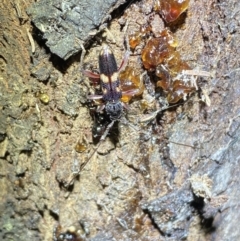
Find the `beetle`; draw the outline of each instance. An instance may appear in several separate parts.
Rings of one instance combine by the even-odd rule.
[[[121,101],[122,95],[129,95],[133,96],[138,92],[135,90],[122,91],[120,82],[119,77],[119,72],[124,69],[128,60],[130,54],[127,50],[119,68],[117,67],[117,63],[114,55],[112,51],[108,45],[103,44],[102,49],[100,52],[98,59],[99,69],[99,74],[93,73],[91,71],[85,70],[82,71],[84,75],[92,79],[100,82],[101,90],[103,95],[89,95],[88,98],[93,100],[102,99],[103,103],[96,111],[101,111],[105,110],[111,121],[106,128],[102,136],[101,137],[97,146],[85,163],[81,166],[80,171],[84,170],[83,169],[100,146],[101,142],[104,141],[110,130],[116,121],[119,121],[123,115],[124,109],[127,109],[127,105]]]
[[[101,88],[102,92],[102,95],[92,95],[88,96],[88,99],[102,99],[104,103],[101,106],[97,111],[102,111],[105,107],[105,110],[110,119],[110,120],[114,121],[119,120],[123,112],[123,108],[126,108],[126,106],[121,100],[123,93],[121,89],[121,86],[118,74],[125,66],[129,57],[129,52],[127,51],[121,64],[119,68],[117,66],[116,60],[114,55],[112,51],[108,45],[104,44],[98,58],[99,66],[99,74],[92,73],[91,71],[85,70],[83,72],[84,75],[90,78],[95,80],[100,81]],[[135,93],[129,91],[123,94],[130,95]]]

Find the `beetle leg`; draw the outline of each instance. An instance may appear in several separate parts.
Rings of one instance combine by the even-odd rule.
[[[139,89],[131,89],[133,90],[122,91],[122,95],[123,95],[132,96],[130,97],[137,95],[139,93]]]
[[[106,107],[104,106],[106,105],[102,104],[99,106],[98,107],[96,111],[99,112],[104,111],[102,110]]]
[[[124,57],[118,69],[118,73],[119,72],[124,70],[126,66],[130,55],[130,51],[127,50],[125,53]]]
[[[122,102],[122,106],[127,110],[129,109],[129,105],[126,103]]]
[[[88,97],[86,98],[93,100],[103,99],[101,98],[104,96],[100,95],[88,95]]]
[[[82,70],[82,73],[86,76],[93,79],[99,79],[100,81],[100,75],[87,70]]]

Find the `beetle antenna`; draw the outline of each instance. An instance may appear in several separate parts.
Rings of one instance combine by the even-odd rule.
[[[108,125],[100,139],[96,147],[87,160],[87,161],[82,164],[80,168],[79,173],[82,171],[89,162],[93,156],[97,151],[101,144],[106,138],[110,130],[114,124],[115,122],[115,120],[111,120],[113,121]]]

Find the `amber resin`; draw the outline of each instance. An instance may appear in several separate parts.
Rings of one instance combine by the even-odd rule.
[[[157,0],[154,7],[155,11],[156,11],[160,12],[165,21],[169,23],[175,21],[183,12],[187,10],[189,4],[189,0]]]
[[[139,32],[135,32],[137,33],[131,34],[129,36],[129,45],[131,49],[135,49],[136,47],[136,46],[140,44],[142,38],[142,34]]]
[[[160,87],[165,94],[168,103],[175,103],[182,99],[185,99],[187,95],[194,91],[197,87],[189,76],[183,75],[183,71],[191,69],[187,63],[181,59],[180,54],[176,50],[178,43],[169,29],[165,28],[163,31],[159,29],[159,33],[155,28],[154,33],[151,27],[151,18],[148,25],[141,26],[139,30],[129,36],[129,46],[133,49],[148,39],[142,51],[141,56],[143,65],[146,70],[151,73],[151,81],[156,83],[156,87]],[[159,12],[162,17],[168,23],[177,20],[182,13],[187,10],[189,4],[189,0],[156,0],[154,8],[155,12]],[[121,76],[120,74],[121,79],[129,79],[130,83],[135,83],[133,79],[134,79],[130,70],[126,70]],[[131,98],[131,96],[123,95],[122,102],[128,102]],[[124,88],[128,85],[127,81],[126,84],[122,83],[122,87]],[[129,89],[136,87],[129,84]]]
[[[176,51],[177,41],[173,37],[169,30],[163,30],[159,38],[151,38],[147,43],[142,52],[142,59],[145,69],[152,72],[155,71],[155,75],[157,76],[157,87],[161,87],[166,94],[168,103],[175,103],[182,99],[186,97],[186,95],[194,91],[196,89],[192,84],[191,80],[186,78],[182,75],[182,71],[190,69],[189,65],[184,61],[181,58],[180,54]]]
[[[79,140],[75,146],[75,151],[79,153],[81,153],[87,150],[87,145],[85,141],[83,139],[83,142],[79,142]]]
[[[131,49],[135,49],[137,45],[138,46],[141,42],[142,40],[149,32],[150,34],[151,28],[149,25],[144,25],[140,27],[139,31],[136,32],[129,35],[129,45]]]
[[[133,67],[127,66],[124,71],[122,71],[119,75],[120,83],[121,81],[122,96],[121,100],[126,103],[130,101],[133,96],[137,96],[142,94],[144,87],[142,83],[141,76],[137,73]],[[127,93],[131,93],[132,94],[129,94]]]
[[[161,32],[161,33],[160,37],[156,38],[151,38],[147,43],[142,52],[142,59],[144,67],[148,70],[152,70],[156,68],[158,65],[162,64],[167,60],[171,58],[171,56],[175,50],[176,42],[170,32],[166,29]]]

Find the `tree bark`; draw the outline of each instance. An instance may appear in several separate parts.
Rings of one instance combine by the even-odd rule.
[[[101,145],[83,171],[76,178],[75,175],[94,149],[92,134],[92,127],[97,124],[91,117],[87,96],[93,89],[79,70],[80,53],[65,61],[50,53],[42,40],[41,33],[33,27],[25,11],[31,2],[19,2],[3,0],[1,5],[0,94],[1,113],[0,118],[0,185],[1,189],[0,218],[0,240],[53,240],[53,229],[58,227],[55,233],[58,239],[61,232],[71,232],[69,227],[76,226],[79,230],[79,240],[217,240],[240,240],[238,201],[239,191],[240,121],[239,88],[239,16],[240,2],[236,0],[224,1],[190,1],[188,11],[184,14],[182,23],[176,27],[171,27],[178,42],[177,50],[181,53],[181,57],[194,69],[207,71],[210,77],[204,76],[198,78],[199,90],[194,93],[180,106],[163,112],[147,124],[142,124],[138,120],[142,114],[141,108],[142,98],[133,99],[127,112],[127,124],[120,122]],[[112,46],[119,65],[124,52],[123,43],[126,35],[121,28],[128,19],[128,32],[137,31],[139,24],[149,21],[159,14],[152,10],[153,1],[137,1],[129,5],[123,17],[116,12],[103,38]],[[94,68],[98,67],[99,36],[89,49],[83,62]],[[136,71],[143,72],[140,55],[136,50],[136,56],[130,56],[129,64],[136,67]],[[80,145],[87,149],[81,153],[76,151]]]

